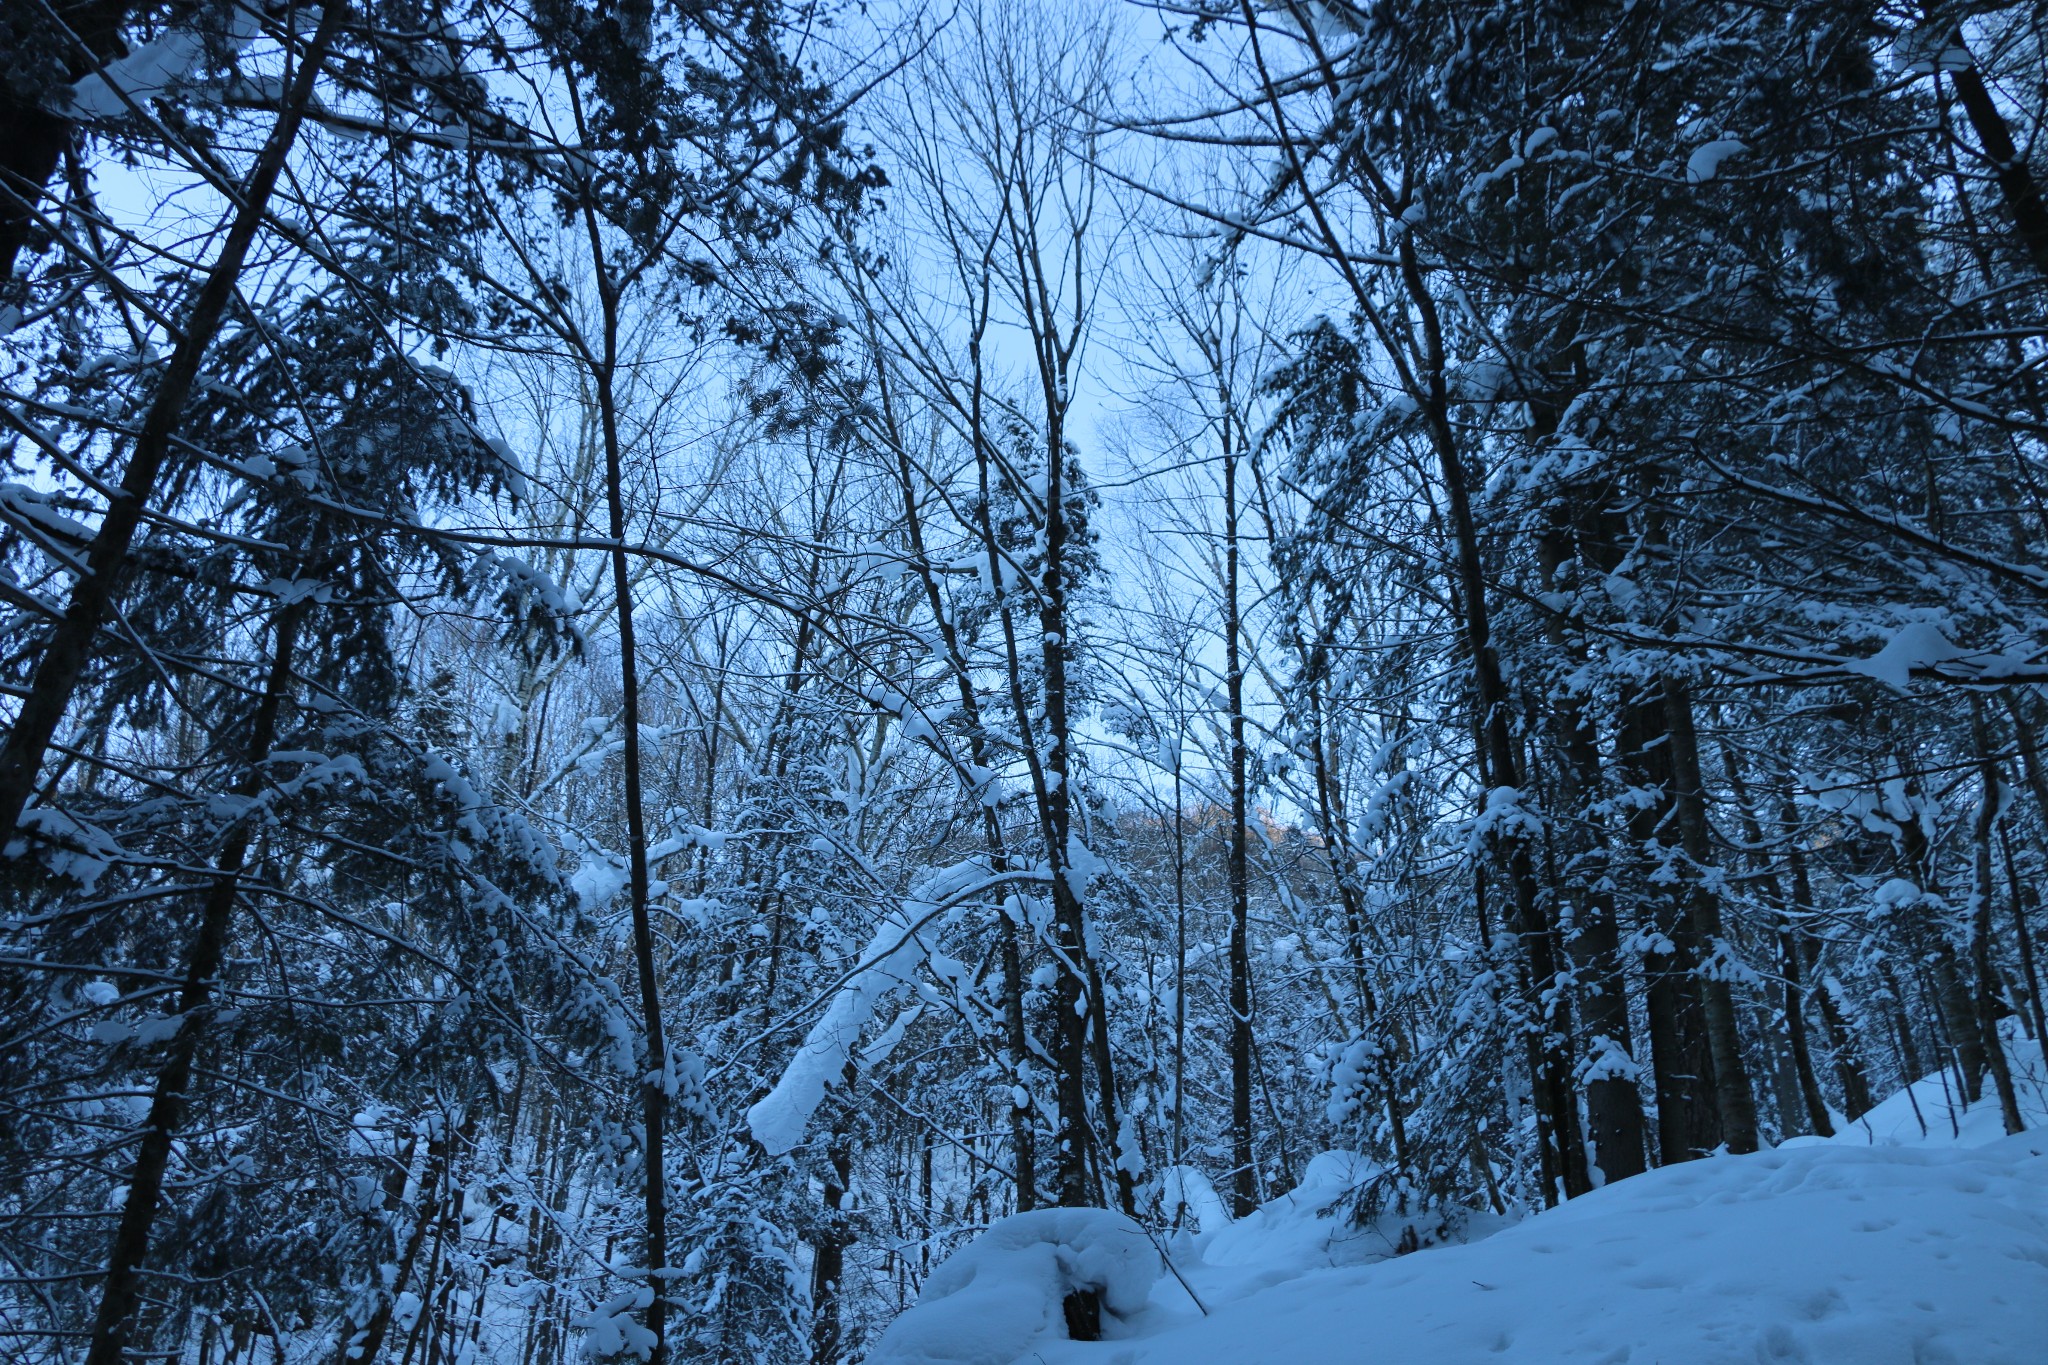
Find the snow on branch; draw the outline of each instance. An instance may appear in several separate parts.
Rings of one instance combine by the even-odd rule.
[[[970,860],[932,874],[881,923],[850,973],[842,980],[822,1017],[814,1024],[770,1093],[747,1110],[746,1124],[755,1139],[772,1155],[786,1154],[802,1141],[806,1127],[828,1090],[839,1082],[862,1033],[881,1004],[904,987],[932,952],[931,925],[950,906],[992,884],[986,868]]]

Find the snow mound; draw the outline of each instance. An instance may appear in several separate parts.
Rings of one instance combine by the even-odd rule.
[[[1162,1217],[1176,1230],[1189,1221],[1201,1232],[1214,1232],[1230,1223],[1232,1215],[1206,1175],[1192,1166],[1179,1165],[1168,1169],[1162,1177],[1160,1201]]]
[[[1296,1187],[1212,1234],[1206,1221],[1198,1243],[1200,1262],[1210,1267],[1319,1268],[1391,1255],[1401,1231],[1356,1226],[1348,1218],[1327,1216],[1344,1195],[1384,1173],[1381,1166],[1354,1152],[1329,1151],[1312,1158]]]
[[[1610,1186],[1470,1244],[1428,1249],[1370,1264],[1222,1279],[1199,1265],[1189,1275],[1210,1310],[1204,1319],[1177,1283],[1161,1283],[1151,1307],[1128,1322],[1126,1339],[1104,1344],[1040,1341],[1024,1359],[1049,1365],[1280,1365],[1365,1359],[1451,1365],[1508,1360],[1521,1365],[1756,1365],[1757,1361],[1825,1365],[2027,1365],[2040,1361],[2048,1297],[2048,1134],[2024,1133],[1975,1150],[1817,1145],[1672,1165]]]
[[[1935,1073],[1884,1099],[1853,1123],[1840,1114],[1834,1115],[1835,1143],[1856,1146],[1931,1146],[1977,1148],[1998,1141],[2005,1136],[2001,1113],[1991,1077],[1984,1077],[1982,1098],[1970,1105],[1959,1092],[1953,1074]],[[2001,1035],[2023,1121],[2029,1131],[2048,1127],[2048,1071],[2039,1041],[2025,1038],[2016,1028],[2017,1020],[2004,1020]],[[1820,1139],[1800,1138],[1794,1144],[1812,1143]]]
[[[868,1365],[1005,1365],[1066,1335],[1063,1303],[1068,1294],[1089,1288],[1100,1292],[1106,1327],[1143,1309],[1162,1270],[1159,1254],[1142,1228],[1121,1214],[1101,1209],[1059,1208],[1017,1214],[1001,1220],[941,1264],[927,1280],[918,1303],[894,1320],[866,1357]]]

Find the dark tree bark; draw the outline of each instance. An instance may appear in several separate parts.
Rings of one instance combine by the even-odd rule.
[[[1564,942],[1581,985],[1578,1010],[1596,1068],[1584,1085],[1589,1135],[1602,1184],[1642,1173],[1646,1169],[1645,1122],[1634,1068],[1627,980],[1622,962],[1611,865],[1603,831],[1593,827],[1570,841],[1565,878],[1574,897],[1574,914]],[[1559,799],[1566,819],[1584,820],[1587,806],[1600,797],[1602,774],[1595,727],[1579,695],[1563,690],[1551,700],[1555,740],[1562,760],[1557,766]],[[1546,589],[1558,591],[1561,571],[1576,555],[1572,522],[1560,508],[1537,550]],[[1566,636],[1563,616],[1551,612],[1545,625],[1553,645],[1576,663],[1585,651]]]
[[[1951,73],[1956,92],[1998,183],[2014,223],[2021,248],[2042,277],[2048,278],[2048,211],[2028,165],[2013,142],[2009,128],[1982,79],[1973,57],[1967,66]],[[1968,52],[1961,30],[1956,30],[1948,42],[1952,49]]]
[[[1868,1079],[1854,1045],[1854,1037],[1825,981],[1814,981],[1812,994],[1817,1003],[1844,1097],[1844,1114],[1853,1122],[1874,1106]],[[1787,859],[1791,875],[1791,910],[1795,915],[1807,913],[1814,904],[1805,848],[1798,839],[1799,821],[1789,792],[1780,792],[1778,823],[1787,840]],[[1820,950],[1818,941],[1810,935],[1795,940],[1796,956],[1802,980],[1811,980]]]
[[[1805,1130],[1827,1138],[1833,1136],[1832,1121],[1814,1068],[1805,1016],[1804,992],[1796,924],[1781,881],[1769,860],[1763,828],[1741,765],[1733,749],[1723,743],[1722,758],[1764,899],[1777,916],[1771,936],[1777,954],[1780,980],[1774,988],[1774,1004],[1784,1024],[1783,1055],[1793,1075],[1780,1104],[1790,1121],[1803,1111]],[[1783,1102],[1796,1097],[1797,1108]],[[1787,826],[1786,835],[1790,839],[1794,827]]]
[[[841,1104],[827,1145],[822,1197],[824,1216],[812,1243],[814,1253],[811,1290],[814,1313],[812,1331],[812,1359],[815,1365],[834,1365],[844,1354],[842,1300],[846,1248],[855,1240],[844,1210],[844,1198],[850,1186],[852,1167],[851,1104]],[[843,1073],[849,1091],[856,1078],[855,1066],[849,1062]]]
[[[340,29],[348,5],[339,0],[323,7],[315,32],[302,53],[282,110],[257,158],[219,254],[184,319],[183,330],[142,423],[119,485],[85,554],[85,568],[38,664],[31,684],[0,753],[0,847],[17,828],[52,742],[88,661],[98,632],[110,615],[135,534],[170,451],[205,355],[225,314],[274,189],[295,142],[323,62]]]
[[[1988,1064],[1985,1039],[1981,1031],[1974,994],[1967,981],[1947,913],[1926,904],[1915,908],[1904,930],[1915,952],[1920,954],[1933,986],[1933,997],[1966,1101],[1974,1103],[1981,1097],[1983,1078]],[[1900,822],[1900,859],[1909,879],[1930,897],[1940,895],[1936,855],[1917,819]]]
[[[666,1325],[668,1303],[663,1273],[668,1267],[665,1151],[670,1069],[651,916],[651,881],[643,788],[640,697],[632,578],[626,546],[623,457],[615,384],[618,367],[619,293],[609,269],[597,216],[587,208],[585,221],[592,250],[603,324],[601,350],[593,367],[604,452],[611,573],[619,638],[622,697],[622,769],[629,844],[629,878],[634,957],[644,1032],[642,1102],[646,1263],[652,1295],[643,1323],[654,1339],[649,1365],[662,1365],[667,1358]]]
[[[1973,829],[1974,874],[1971,895],[1971,960],[1976,983],[1976,1001],[1980,1034],[1986,1067],[1993,1080],[2006,1133],[2015,1134],[2024,1129],[2010,1067],[1998,1032],[1997,981],[1991,958],[1993,882],[1992,843],[2005,786],[2001,779],[1979,699],[1972,698],[1972,735],[1980,760],[1981,798]]]
[[[1314,772],[1317,817],[1332,879],[1345,917],[1347,959],[1358,1001],[1360,1034],[1374,1042],[1396,1167],[1406,1172],[1411,1164],[1401,1077],[1411,1048],[1397,1017],[1382,1018],[1368,968],[1367,946],[1368,920],[1359,874],[1360,854],[1351,841],[1351,822],[1344,798],[1337,757],[1327,739],[1327,712],[1322,692],[1328,676],[1329,639],[1320,637],[1312,647],[1295,612],[1285,613],[1289,641],[1299,668],[1297,702],[1307,710],[1309,756]],[[1258,506],[1269,545],[1281,540],[1263,472],[1254,452],[1250,457]],[[1183,899],[1176,863],[1176,905]],[[1176,815],[1176,841],[1181,836]],[[1176,804],[1179,778],[1176,771]]]
[[[13,280],[19,254],[34,236],[39,201],[75,138],[76,124],[31,101],[0,97],[0,292],[5,290]],[[60,2],[49,6],[78,42],[63,53],[65,80],[74,83],[122,54],[120,31],[126,21],[132,0],[87,0],[68,4]]]
[[[1660,1163],[1669,1164],[1711,1153],[1722,1141],[1719,1110],[1714,1098],[1713,1056],[1706,1031],[1703,995],[1698,975],[1699,941],[1686,900],[1659,883],[1645,897],[1638,930],[1643,952]],[[1668,726],[1660,684],[1651,683],[1624,701],[1618,749],[1629,784],[1650,795],[1631,811],[1627,824],[1641,864],[1639,879],[1648,884],[1655,864],[1671,856],[1676,834]]]
[[[408,1290],[428,1231],[441,1225],[440,1207],[451,1157],[448,1131],[444,1128],[430,1138],[426,1164],[421,1176],[419,1208],[398,1262],[396,1275],[387,1290],[381,1295],[369,1321],[357,1330],[345,1325],[336,1356],[336,1365],[381,1365],[385,1340],[390,1328],[396,1299]],[[430,1314],[426,1301],[422,1303],[418,1327],[424,1327]],[[431,1288],[422,1300],[431,1300]],[[405,1354],[410,1359],[410,1343]]]
[[[1463,455],[1450,416],[1446,343],[1437,299],[1430,291],[1412,233],[1393,233],[1398,284],[1407,312],[1396,323],[1356,271],[1348,245],[1327,216],[1286,115],[1282,81],[1268,65],[1262,47],[1260,14],[1251,0],[1241,0],[1237,8],[1286,163],[1286,178],[1303,194],[1303,207],[1359,309],[1378,337],[1403,392],[1414,402],[1441,475],[1453,553],[1451,579],[1472,685],[1481,793],[1495,828],[1490,844],[1513,895],[1512,929],[1520,947],[1525,1040],[1536,1119],[1544,1198],[1547,1205],[1590,1189],[1571,1075],[1568,1008],[1557,990],[1558,963],[1525,821],[1495,807],[1501,799],[1522,800],[1510,716],[1510,699],[1492,635],[1482,551]],[[1379,210],[1392,219],[1409,207],[1404,193],[1377,179],[1369,188]],[[1333,68],[1324,61],[1316,76],[1334,99],[1347,99]]]
[[[2030,1026],[2035,1040],[2048,1039],[2048,1006],[2044,1004],[2027,911],[2028,893],[2019,876],[2009,831],[2001,828],[2000,843],[2008,896],[2023,978],[2026,987]]]
[[[1234,1216],[1247,1217],[1258,1205],[1252,1121],[1253,1076],[1249,926],[1247,753],[1243,704],[1243,665],[1240,653],[1240,555],[1237,486],[1238,452],[1228,446],[1228,428],[1223,461],[1224,503],[1224,632],[1231,804],[1227,881],[1230,902],[1229,975],[1233,1197]]]
[[[979,774],[994,773],[996,766],[972,670],[952,612],[948,610],[925,542],[923,516],[917,495],[917,475],[905,436],[897,423],[894,391],[886,366],[876,376],[881,409],[895,456],[904,527],[912,564],[939,635],[961,715],[970,760]],[[1005,910],[998,914],[998,955],[1004,978],[1003,1011],[1010,1089],[1009,1117],[1016,1209],[1021,1212],[1037,1207],[1035,1117],[1029,1086],[1030,1042],[1024,1012],[1024,962],[1017,921]],[[1006,835],[994,805],[974,792],[992,872],[1010,871],[1012,862]],[[979,388],[975,393],[975,412],[979,413]]]
[[[1670,743],[1675,808],[1681,843],[1688,866],[1684,879],[1692,923],[1706,946],[1725,939],[1718,896],[1708,879],[1713,855],[1690,691],[1683,684],[1667,679],[1663,687]],[[1724,1143],[1733,1154],[1755,1152],[1759,1143],[1754,1095],[1743,1055],[1732,982],[1725,975],[1710,971],[1701,982],[1707,1036],[1714,1069],[1714,1095]]]
[[[1511,726],[1511,702],[1493,640],[1482,554],[1463,459],[1450,420],[1443,337],[1437,307],[1424,282],[1411,237],[1398,239],[1405,290],[1422,322],[1424,369],[1419,376],[1423,413],[1444,488],[1463,618],[1462,625],[1481,737],[1482,784],[1489,806],[1502,794],[1525,800]],[[1498,818],[1506,813],[1489,809],[1499,826],[1492,837],[1514,898],[1512,927],[1522,953],[1532,1091],[1536,1106],[1546,1205],[1590,1190],[1566,1043],[1570,1031],[1562,994],[1552,989],[1559,975],[1550,924],[1544,911],[1525,817]]]
[[[204,896],[197,931],[187,954],[186,973],[179,1000],[179,1026],[157,1077],[102,1286],[102,1294],[85,1365],[121,1365],[139,1302],[140,1284],[172,1148],[186,1112],[197,1050],[208,1027],[255,823],[246,817],[232,824],[214,866],[214,876]],[[264,765],[273,748],[281,715],[291,693],[293,660],[307,604],[303,599],[280,612],[266,684],[249,725],[243,756],[243,773],[233,792],[245,805],[262,793]]]

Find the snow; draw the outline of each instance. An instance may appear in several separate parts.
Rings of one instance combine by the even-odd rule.
[[[932,953],[924,935],[945,901],[986,874],[974,863],[961,863],[931,876],[882,922],[769,1094],[747,1109],[746,1124],[753,1137],[771,1155],[783,1155],[800,1144],[810,1120],[829,1089],[839,1084],[859,1037],[884,1001],[911,983],[914,973]]]
[[[1213,1267],[1254,1267],[1266,1272],[1282,1267],[1309,1267],[1351,1262],[1390,1251],[1400,1233],[1382,1237],[1380,1228],[1362,1229],[1322,1214],[1344,1194],[1378,1174],[1379,1168],[1361,1155],[1347,1152],[1325,1152],[1312,1159],[1298,1186],[1212,1234],[1206,1231],[1199,1244],[1201,1264]]]
[[[1689,184],[1698,185],[1715,179],[1723,162],[1750,149],[1737,139],[1723,138],[1710,141],[1696,148],[1687,160],[1686,177]]]
[[[197,30],[173,27],[162,36],[76,82],[70,89],[67,113],[73,118],[114,117],[126,114],[132,105],[146,105],[149,100],[165,93],[197,67],[205,52],[205,40]],[[255,5],[237,4],[226,35],[229,50],[240,53],[260,31],[261,14]]]
[[[1428,1249],[1363,1265],[1300,1269],[1278,1260],[1223,1278],[1212,1265],[1176,1263],[1210,1311],[1204,1318],[1177,1281],[1163,1284],[1123,1340],[1093,1344],[1054,1341],[1035,1344],[1032,1360],[1048,1365],[1292,1365],[1321,1360],[1372,1359],[1450,1365],[1491,1361],[1711,1365],[1780,1361],[1822,1365],[1906,1365],[1911,1362],[1993,1365],[2038,1361],[2048,1294],[2048,1139],[2025,1134],[1976,1150],[1814,1146],[1685,1163],[1616,1184],[1470,1244]]]
[[[629,870],[624,860],[603,850],[587,850],[583,863],[570,876],[570,886],[581,907],[588,912],[596,913],[607,909],[625,887],[629,879]]]
[[[1231,1219],[1227,1207],[1205,1174],[1193,1167],[1182,1165],[1169,1168],[1163,1177],[1161,1199],[1162,1211],[1170,1224],[1177,1225],[1190,1220],[1200,1232],[1213,1232],[1228,1224]]]
[[[190,30],[176,29],[82,79],[71,88],[69,103],[73,117],[112,117],[127,113],[131,103],[140,104],[166,91],[173,83],[193,71],[204,52],[202,35]]]
[[[1341,1217],[1344,1193],[1380,1172],[1356,1153],[1327,1153],[1310,1163],[1298,1188],[1232,1223],[1200,1173],[1175,1167],[1167,1176],[1173,1203],[1200,1207],[1201,1234],[1176,1232],[1167,1248],[1175,1273],[1155,1281],[1142,1307],[1121,1299],[1100,1343],[1067,1341],[1057,1299],[1074,1281],[1058,1251],[1072,1240],[1066,1227],[1005,1220],[940,1269],[919,1304],[890,1327],[870,1359],[878,1365],[1025,1365],[1301,1365],[1316,1361],[1512,1362],[1602,1365],[1724,1365],[1787,1362],[1809,1365],[2025,1365],[2042,1360],[2042,1324],[2048,1321],[2048,1079],[2039,1045],[2013,1031],[2006,1044],[2031,1130],[2006,1137],[1988,1077],[1984,1099],[1958,1111],[1953,1127],[1939,1075],[1891,1096],[1832,1140],[1799,1139],[1755,1155],[1698,1160],[1652,1171],[1519,1221],[1484,1215],[1417,1223],[1389,1214],[1362,1228]],[[1398,1255],[1398,1231],[1414,1225],[1423,1249]]]
[[[1117,1212],[1099,1209],[1061,1208],[1030,1211],[1002,1219],[942,1263],[928,1278],[919,1302],[890,1325],[866,1357],[868,1365],[1003,1365],[1065,1340],[1064,1299],[1077,1290],[1094,1289],[1100,1293],[1106,1332],[1113,1332],[1118,1320],[1143,1311],[1162,1269],[1159,1251],[1141,1227]]]
[[[32,524],[63,542],[84,543],[92,538],[92,529],[51,506],[56,500],[55,495],[43,492],[21,483],[10,481],[0,484],[0,506],[9,516]]]
[[[1946,1147],[1981,1148],[2006,1137],[1992,1080],[1986,1075],[1981,1100],[1967,1105],[1958,1094],[1954,1076],[1936,1073],[1886,1098],[1853,1123],[1840,1114],[1834,1115],[1834,1144],[1870,1147]],[[2039,1042],[2021,1037],[2008,1019],[2003,1041],[2023,1119],[2030,1133],[2048,1129],[2048,1072]],[[1803,1137],[1785,1145],[1807,1145],[1821,1140]]]
[[[1907,691],[1913,669],[1929,667],[1964,657],[1968,652],[1959,648],[1946,638],[1937,624],[1927,621],[1908,622],[1899,629],[1878,653],[1869,658],[1845,664],[1846,671],[1871,677],[1901,692]]]

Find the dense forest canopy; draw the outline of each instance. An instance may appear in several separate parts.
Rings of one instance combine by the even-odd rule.
[[[1320,1152],[1355,1152],[1337,1217],[1399,1216],[1416,1244],[1677,1163],[1829,1133],[1924,1074],[2024,1125],[2007,1040],[2043,1038],[2048,743],[2048,19],[2038,5],[1807,0],[1278,0],[869,6],[814,0],[9,0],[0,30],[0,1356],[32,1362],[852,1361],[977,1230],[1034,1208],[1116,1208],[1159,1235],[1294,1188]],[[1078,1293],[1066,1326],[1091,1336],[1104,1306]]]

